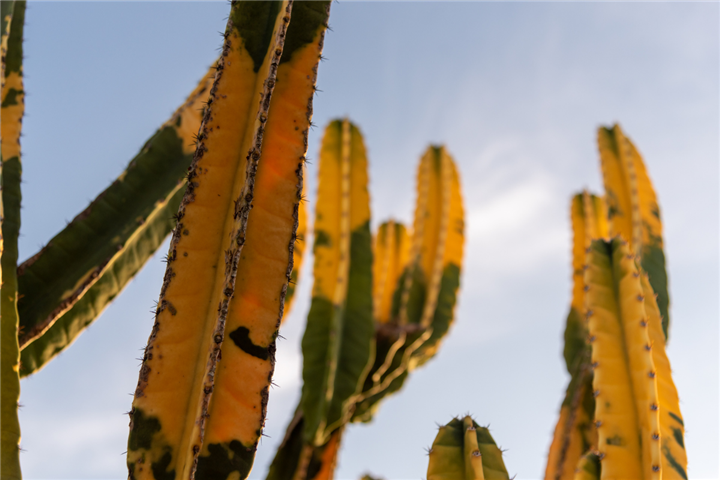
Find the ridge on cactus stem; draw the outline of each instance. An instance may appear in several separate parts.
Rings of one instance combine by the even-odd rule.
[[[145,353],[132,408],[127,458],[130,478],[245,479],[249,474],[262,430],[274,366],[275,342],[292,271],[303,171],[316,74],[329,10],[328,2],[233,2],[220,61],[198,137],[198,145],[188,177],[188,186],[179,209],[155,321]]]
[[[592,373],[590,365],[590,347],[587,341],[587,328],[585,324],[584,289],[583,273],[588,248],[593,239],[604,238],[608,236],[605,204],[601,198],[585,191],[574,196],[571,201],[571,220],[573,235],[572,260],[573,283],[571,307],[566,322],[564,355],[567,369],[571,376],[548,454],[545,476],[545,480],[570,480],[574,477],[576,464],[584,453],[597,445],[596,432],[592,425],[593,412],[595,407],[592,386]]]
[[[427,480],[510,480],[502,456],[502,452],[497,446],[488,429],[480,426],[468,415],[462,418],[455,418],[446,425],[440,427],[437,435],[428,454],[429,460],[427,475]]]
[[[401,388],[409,372],[433,357],[452,322],[462,263],[464,238],[464,211],[458,172],[455,163],[444,147],[431,145],[421,159],[417,175],[417,198],[409,258],[402,274],[395,285],[389,321],[377,323],[376,336],[377,352],[373,366],[365,381],[362,396],[355,410],[353,421],[370,421],[379,401]]]
[[[642,158],[635,146],[624,134],[619,125],[615,124],[612,128],[602,127],[598,128],[598,145],[600,156],[602,175],[606,192],[611,236],[621,235],[630,244],[632,253],[638,256],[642,268],[648,273],[653,290],[657,293],[664,334],[668,339],[669,319],[669,298],[667,277],[663,247],[662,220],[656,195]]]
[[[25,96],[23,84],[23,36],[26,1],[2,2],[2,98],[0,132],[0,180],[2,187],[0,195],[0,375],[2,379],[2,389],[0,397],[0,427],[2,431],[0,443],[0,478],[5,479],[21,479],[21,473],[19,453],[20,431],[18,416],[18,403],[20,392],[18,334],[19,330],[17,269],[18,251],[18,240],[21,216],[21,180],[22,170],[20,140]]]
[[[405,226],[392,220],[380,224],[374,239],[373,258],[373,315],[376,322],[385,323],[390,322],[393,294],[404,269],[407,267],[409,255],[410,239]]]

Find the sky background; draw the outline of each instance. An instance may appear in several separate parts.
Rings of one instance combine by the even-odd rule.
[[[415,200],[415,167],[428,143],[445,143],[460,167],[466,210],[466,254],[456,322],[435,359],[413,373],[400,394],[385,400],[371,425],[351,425],[345,434],[336,478],[351,480],[367,472],[390,479],[423,479],[428,465],[424,449],[432,443],[437,425],[470,411],[504,449],[507,469],[519,479],[540,478],[568,377],[562,359],[562,333],[571,295],[569,197],[584,187],[601,193],[596,127],[618,121],[643,155],[662,207],[670,282],[672,326],[669,353],[685,419],[690,478],[719,479],[719,165],[719,7],[718,3],[395,3],[335,2],[319,75],[309,158],[316,158],[323,127],[333,118],[346,115],[361,127],[369,154],[373,226],[390,217],[410,222]],[[193,3],[32,3],[28,3],[25,50],[26,110],[22,143],[24,168],[21,259],[31,256],[111,182],[193,88],[217,54],[229,7],[225,2]],[[126,479],[125,457],[128,417],[141,354],[152,325],[151,309],[161,285],[165,244],[126,290],[67,351],[21,385],[22,463],[26,479]],[[262,479],[298,400],[301,382],[300,341],[309,304],[312,262],[306,259],[293,312],[283,327],[265,434],[250,478]],[[316,193],[316,162],[306,176],[311,206]]]

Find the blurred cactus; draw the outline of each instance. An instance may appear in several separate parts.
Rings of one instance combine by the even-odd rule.
[[[20,429],[17,412],[20,391],[19,372],[20,365],[18,335],[20,324],[18,312],[18,283],[16,270],[18,257],[18,238],[20,229],[21,177],[22,172],[20,138],[25,96],[23,85],[23,51],[22,44],[26,1],[3,1],[2,6],[2,75],[0,139],[0,180],[1,184],[0,207],[1,230],[0,235],[0,375],[2,379],[2,390],[0,398],[0,423],[1,427],[0,456],[0,478],[5,479],[21,479],[19,455]]]
[[[510,480],[502,457],[502,453],[491,436],[488,429],[480,426],[468,415],[463,418],[455,418],[446,425],[440,428],[429,452],[429,463],[427,473],[427,480]]]

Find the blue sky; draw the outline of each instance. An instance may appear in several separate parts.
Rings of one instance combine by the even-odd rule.
[[[372,425],[352,425],[345,436],[336,479],[357,479],[365,471],[390,479],[424,478],[427,465],[424,449],[432,443],[437,423],[446,423],[453,415],[472,412],[505,450],[507,469],[519,479],[540,478],[567,378],[561,356],[561,338],[570,297],[569,197],[584,187],[601,192],[595,128],[619,121],[644,156],[663,211],[671,294],[672,327],[669,354],[687,428],[686,441],[691,479],[719,478],[719,263],[719,39],[718,3],[418,3],[335,2],[320,69],[309,158],[316,158],[322,130],[331,118],[347,115],[362,128],[369,153],[373,225],[391,216],[408,222],[413,212],[415,163],[429,143],[445,143],[460,167],[467,215],[466,261],[455,325],[435,360],[413,373],[402,392],[384,402]],[[225,2],[94,2],[60,3],[29,2],[26,32],[26,117],[23,136],[24,190],[21,259],[30,256],[120,173],[150,135],[182,101],[215,58],[229,7]],[[150,310],[159,293],[164,247],[107,311],[69,350],[22,384],[23,469],[27,478],[126,478],[124,455],[131,395],[137,380],[140,351],[152,327]],[[283,327],[267,426],[251,478],[262,478],[300,393],[300,344],[312,278],[306,262],[291,319]],[[316,169],[308,170],[309,200],[314,200]]]

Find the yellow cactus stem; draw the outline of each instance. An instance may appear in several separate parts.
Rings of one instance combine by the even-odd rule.
[[[666,343],[662,328],[661,318],[655,295],[651,287],[647,274],[641,273],[641,280],[648,322],[648,330],[653,361],[656,371],[660,429],[659,428],[662,462],[662,480],[687,480],[687,457],[684,440],[684,423],[680,410],[678,393],[672,378],[670,364],[665,347]]]
[[[21,177],[22,171],[20,141],[21,128],[24,111],[23,66],[23,33],[26,1],[2,2],[3,81],[1,94],[2,104],[0,110],[2,118],[0,124],[0,182],[2,186],[0,194],[0,374],[3,389],[0,393],[0,479],[18,480],[22,477],[19,457],[20,427],[17,413],[20,390],[19,368],[20,362],[18,335],[19,331],[17,267],[19,234],[21,217]]]
[[[610,128],[601,127],[598,131],[598,144],[603,178],[608,206],[608,217],[610,221],[610,233],[613,237],[619,235],[629,242],[631,251],[637,256],[643,269],[648,272],[653,289],[658,295],[658,304],[663,320],[663,328],[666,339],[668,335],[669,313],[669,300],[663,243],[661,214],[656,195],[642,158],[636,148],[617,124]]]
[[[509,478],[502,456],[502,452],[495,443],[487,428],[479,426],[469,415],[462,418],[456,418],[440,428],[428,454],[429,458],[427,473],[427,480],[508,480]]]
[[[662,474],[657,372],[652,356],[644,292],[634,254],[625,240],[617,237],[609,243],[602,240],[593,241],[589,250],[587,267],[585,271],[586,297],[586,315],[588,320],[589,338],[592,347],[593,389],[596,402],[595,423],[598,433],[598,455],[601,461],[601,476],[602,480],[619,479],[658,480]]]
[[[392,219],[379,226],[374,242],[373,263],[373,295],[374,321],[381,323],[386,323],[390,321],[393,296],[398,281],[407,265],[409,257],[409,236],[404,225],[397,223]]]
[[[545,480],[572,480],[575,474],[575,467],[580,457],[590,448],[596,445],[596,431],[591,425],[594,408],[594,400],[592,396],[592,377],[590,366],[589,346],[587,342],[587,330],[585,323],[583,266],[586,262],[587,249],[593,239],[606,238],[608,234],[605,207],[601,198],[584,191],[572,197],[570,212],[573,235],[572,261],[573,283],[571,306],[566,323],[564,354],[567,368],[571,378],[555,429],[548,456],[545,474]]]
[[[128,464],[131,478],[240,478],[248,476],[262,429],[274,363],[275,340],[291,271],[309,121],[316,73],[329,6],[319,2],[301,2],[294,10],[292,1],[276,2],[233,2],[215,82],[198,138],[198,146],[188,178],[188,187],[179,212],[153,329],[145,353],[131,413]],[[298,21],[291,24],[291,9],[298,13]]]

